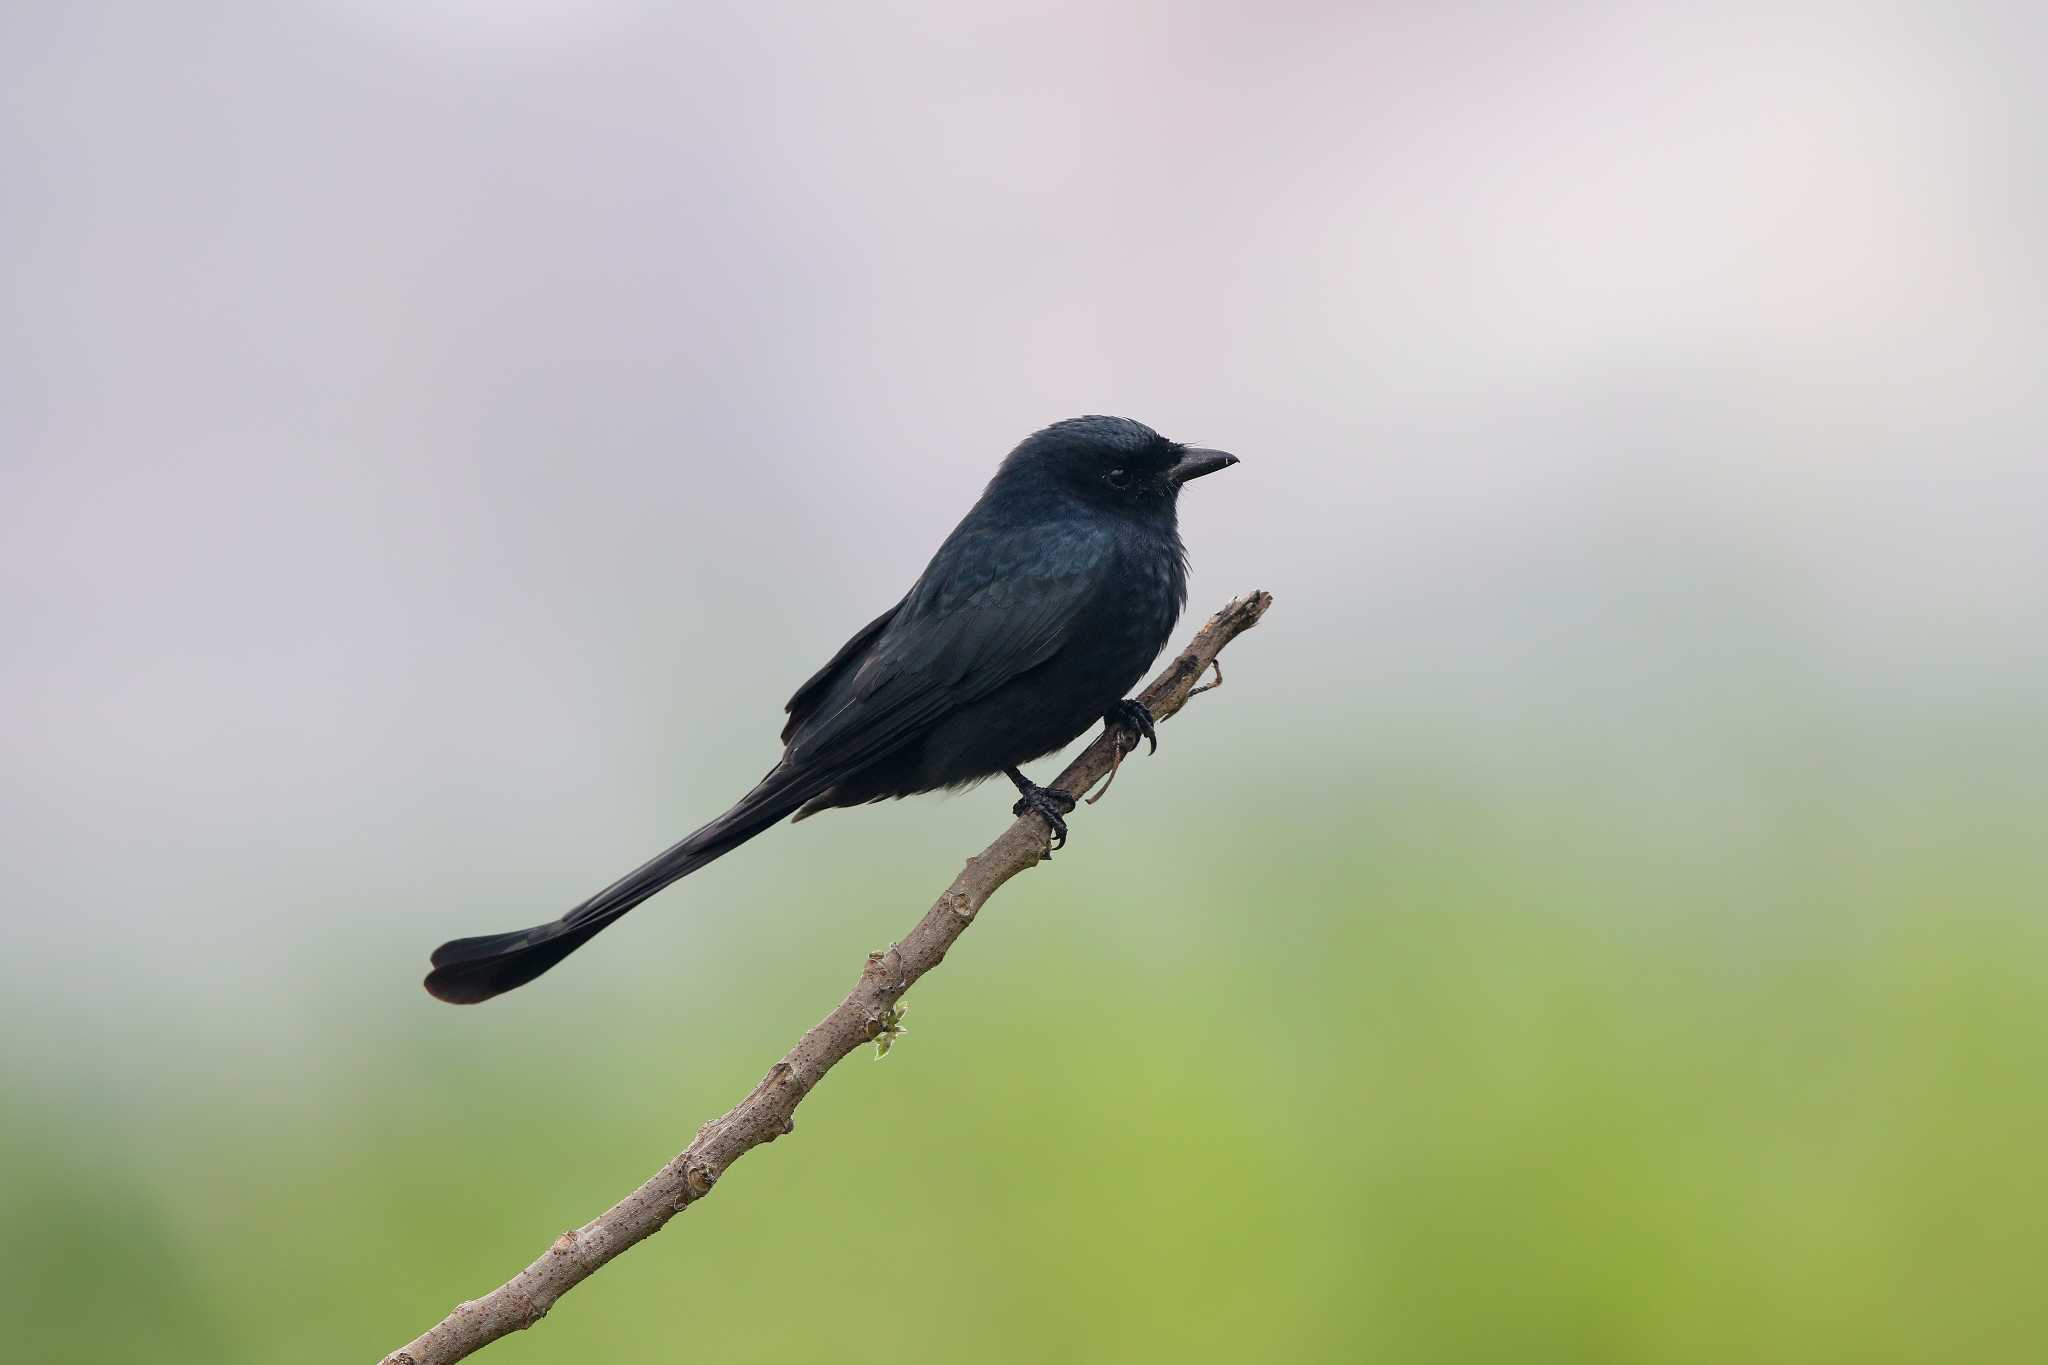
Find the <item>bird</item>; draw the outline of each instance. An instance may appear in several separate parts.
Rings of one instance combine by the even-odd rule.
[[[1177,499],[1185,484],[1240,462],[1228,452],[1178,443],[1133,419],[1093,415],[1055,422],[1017,444],[902,598],[859,630],[789,698],[777,764],[730,809],[553,921],[523,930],[451,940],[433,952],[425,989],[443,1002],[475,1004],[531,982],[655,893],[790,817],[979,783],[1000,772],[1017,788],[1013,814],[1036,813],[1047,826],[1047,853],[1064,846],[1075,795],[1029,781],[1020,765],[1060,750],[1098,722],[1157,750],[1152,715],[1127,693],[1162,649],[1186,602],[1187,555],[1177,528]]]

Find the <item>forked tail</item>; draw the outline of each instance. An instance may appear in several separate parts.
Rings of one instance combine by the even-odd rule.
[[[533,981],[627,912],[668,885],[720,857],[786,817],[829,784],[777,767],[752,791],[722,815],[554,921],[523,930],[452,940],[435,949],[425,987],[436,999],[459,1004],[478,1003]]]

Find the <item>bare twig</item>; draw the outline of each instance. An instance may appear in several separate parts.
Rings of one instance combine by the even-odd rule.
[[[937,966],[991,895],[1013,876],[1037,864],[1047,854],[1048,828],[1035,814],[1026,813],[967,865],[903,940],[885,952],[871,953],[852,992],[802,1038],[732,1110],[701,1127],[693,1142],[642,1186],[586,1225],[564,1232],[539,1259],[497,1289],[459,1306],[428,1332],[384,1358],[383,1365],[446,1365],[541,1319],[564,1294],[627,1249],[659,1230],[676,1214],[706,1195],[729,1167],[751,1149],[792,1131],[794,1110],[839,1060],[896,1024],[900,998],[926,972]],[[1195,690],[1194,683],[1233,638],[1257,623],[1273,601],[1268,593],[1255,592],[1219,610],[1139,696],[1157,722],[1175,716]],[[1078,796],[1116,767],[1117,731],[1110,728],[1082,752],[1052,785]]]
[[[1121,760],[1125,752],[1122,733],[1113,731],[1111,737],[1113,746],[1111,767],[1106,779],[1100,788],[1085,798],[1086,805],[1095,805],[1107,795],[1120,768]]]

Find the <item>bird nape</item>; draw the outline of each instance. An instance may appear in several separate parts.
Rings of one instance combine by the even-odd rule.
[[[1135,420],[1091,415],[1058,422],[1028,437],[1005,458],[980,497],[900,601],[860,630],[789,699],[781,759],[734,807],[560,917],[533,928],[450,941],[435,950],[425,988],[444,1002],[477,1003],[533,980],[654,893],[791,816],[966,785],[1003,772],[1020,792],[1014,813],[1039,813],[1055,849],[1063,844],[1075,796],[1031,783],[1019,765],[1058,750],[1098,721],[1151,739],[1151,716],[1124,696],[1163,647],[1186,601],[1186,555],[1176,527],[1177,494],[1187,482],[1238,462],[1230,453],[1177,444]]]

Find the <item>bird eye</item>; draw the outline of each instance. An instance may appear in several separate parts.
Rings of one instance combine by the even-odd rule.
[[[1104,477],[1105,482],[1114,489],[1124,489],[1130,484],[1130,475],[1128,471],[1118,467],[1109,471]]]

